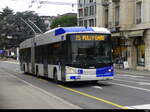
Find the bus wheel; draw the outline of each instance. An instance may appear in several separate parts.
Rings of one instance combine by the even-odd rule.
[[[95,80],[97,81],[91,81],[91,83],[96,84],[98,84],[99,81]]]
[[[59,83],[57,74],[57,70],[54,70],[54,80],[57,85]]]

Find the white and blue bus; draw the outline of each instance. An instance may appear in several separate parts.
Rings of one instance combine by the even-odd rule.
[[[64,82],[83,81],[93,81],[108,80],[112,80],[114,77],[114,71],[112,57],[112,46],[111,35],[110,31],[104,28],[90,27],[61,27],[54,29],[47,32],[43,34],[39,35],[34,38],[28,39],[20,44],[20,59],[21,69],[26,73],[30,73],[35,75],[49,78],[53,79],[57,82],[60,81]],[[34,48],[34,53],[31,52],[33,52],[32,47]],[[32,62],[33,58],[34,56],[34,62],[33,60]],[[33,39],[34,41],[34,46],[33,43]]]

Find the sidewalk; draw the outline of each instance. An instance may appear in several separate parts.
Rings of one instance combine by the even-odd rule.
[[[115,69],[116,73],[119,74],[123,74],[136,75],[149,76],[150,76],[150,71],[145,71],[147,70],[142,71],[138,70],[134,70],[128,69],[130,70],[119,69]]]
[[[41,88],[25,81],[18,77],[10,73],[6,72],[3,68],[7,67],[7,65],[9,64],[0,63],[0,101],[0,109],[81,109],[81,108],[57,96],[56,95]],[[8,67],[10,69],[11,66]],[[40,79],[39,82],[40,84]],[[36,81],[38,81],[37,79]]]
[[[20,62],[14,59],[8,58],[3,58],[5,59],[0,58],[0,61],[9,62],[14,63],[18,63]]]

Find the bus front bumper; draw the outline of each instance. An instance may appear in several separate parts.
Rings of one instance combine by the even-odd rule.
[[[85,75],[71,74],[66,74],[66,82],[80,81],[102,81],[113,80],[114,78],[114,76],[113,75],[103,76],[97,77],[99,76],[93,75]]]

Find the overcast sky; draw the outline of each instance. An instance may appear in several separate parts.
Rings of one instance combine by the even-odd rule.
[[[71,5],[60,5],[48,4],[44,4],[40,7],[42,8],[38,8],[39,5],[41,5],[37,3],[39,2],[35,2],[33,3],[31,8],[29,8],[29,5],[31,5],[31,1],[45,1],[58,2],[73,3],[77,3],[77,0],[1,0],[0,7],[0,11],[7,6],[13,10],[14,10],[14,12],[20,11],[20,12],[28,10],[28,11],[30,10],[34,11],[40,15],[41,16],[57,16],[57,14],[62,14],[66,13],[71,12],[77,13],[77,8],[76,4],[74,8],[73,9]]]

